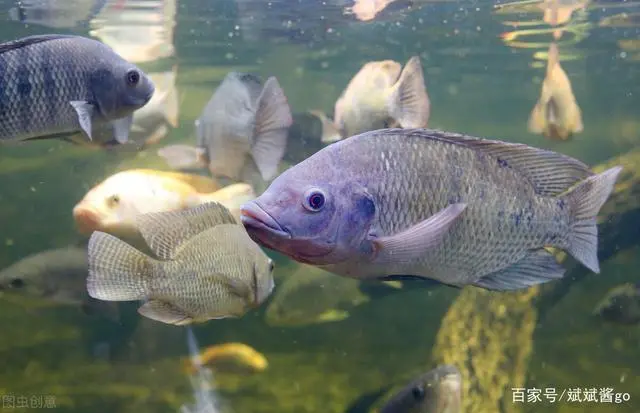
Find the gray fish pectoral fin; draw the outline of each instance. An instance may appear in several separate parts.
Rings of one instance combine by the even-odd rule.
[[[258,107],[255,118],[254,139],[251,150],[252,156],[263,178],[268,181],[277,173],[277,169],[286,149],[288,130],[293,121],[292,115],[285,95],[276,78],[271,76],[266,82],[258,100]]]
[[[84,101],[72,101],[69,103],[73,106],[77,113],[79,123],[82,129],[90,140],[92,140],[92,118],[95,108],[95,106],[88,102]]]
[[[414,56],[408,61],[403,70],[398,81],[395,85],[388,104],[389,110],[389,115],[399,122],[403,128],[423,128],[427,126],[430,114],[430,102],[425,85],[422,66],[418,57]]]
[[[167,302],[158,300],[149,300],[138,309],[139,314],[151,319],[168,324],[177,325],[187,325],[192,323],[193,319],[175,306]]]
[[[483,277],[476,281],[473,285],[484,289],[496,291],[509,291],[522,289],[563,277],[565,270],[556,260],[554,256],[543,248],[539,250],[531,251],[523,258],[519,261],[506,268]]]
[[[372,240],[374,248],[374,262],[378,264],[391,263],[397,264],[408,263],[421,257],[430,249],[436,247],[447,233],[450,228],[460,216],[466,207],[465,203],[456,203],[448,206],[427,219],[397,234]]]
[[[206,156],[201,148],[185,145],[171,145],[158,149],[157,155],[164,158],[170,168],[175,169],[204,168],[207,166]]]
[[[127,142],[129,135],[133,122],[133,114],[129,115],[129,116],[112,121],[113,132],[115,138],[118,143],[123,144]]]

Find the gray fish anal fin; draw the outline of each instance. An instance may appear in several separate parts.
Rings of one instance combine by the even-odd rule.
[[[399,264],[408,263],[421,257],[429,250],[437,246],[448,232],[450,228],[460,216],[466,207],[465,203],[457,203],[448,206],[427,219],[397,234],[372,240],[374,247],[374,262],[379,263],[390,263]]]
[[[405,129],[401,130],[377,131],[377,133],[387,133],[395,135],[399,133],[404,135],[420,137],[464,146],[481,152],[494,159],[501,165],[515,169],[528,179],[539,195],[546,196],[557,195],[565,191],[579,181],[593,175],[588,166],[578,160],[562,154],[532,147],[522,144],[505,142],[480,138],[437,130],[419,129]]]
[[[111,122],[113,129],[114,138],[118,143],[123,144],[127,142],[133,121],[133,114],[123,118],[117,119]]]
[[[254,133],[255,137],[251,150],[252,156],[263,178],[268,181],[277,173],[277,169],[286,149],[288,129],[292,123],[292,116],[286,96],[275,77],[270,77],[265,83],[264,87],[258,99],[258,106],[256,114]]]
[[[0,44],[0,54],[32,45],[48,41],[69,38],[78,38],[78,36],[71,35],[49,34],[43,35],[36,35],[25,37],[20,39],[14,40]]]
[[[174,211],[144,214],[136,217],[136,225],[142,236],[150,248],[161,260],[172,260],[179,252],[180,247],[188,240],[194,236],[210,228],[223,224],[232,224],[237,225],[235,219],[228,209],[218,202],[210,202],[195,207],[179,211]]]
[[[193,319],[175,306],[167,302],[158,300],[149,300],[138,309],[138,313],[148,318],[168,324],[177,325],[187,325],[192,323]]]
[[[405,128],[419,128],[426,127],[430,116],[430,101],[427,93],[423,75],[422,65],[418,56],[412,56],[403,69],[399,78],[390,97],[389,104],[389,115],[401,125]]]
[[[477,287],[497,291],[506,291],[522,289],[563,277],[565,270],[556,260],[554,256],[544,249],[532,251],[519,261],[504,269],[485,276],[473,283]]]
[[[90,140],[92,140],[92,118],[95,108],[91,103],[84,101],[72,101],[69,103],[73,106],[77,113],[79,123],[82,129]]]

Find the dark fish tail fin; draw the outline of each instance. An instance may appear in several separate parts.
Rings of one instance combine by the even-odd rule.
[[[392,91],[388,105],[390,116],[401,124],[402,128],[422,128],[426,127],[430,116],[430,101],[427,93],[423,75],[423,69],[418,56],[413,56],[404,67],[400,76]]]
[[[88,251],[89,275],[87,279],[87,290],[90,297],[105,301],[132,301],[145,299],[150,289],[149,282],[151,278],[151,269],[150,264],[153,259],[121,240],[107,233],[95,231],[89,240]]]
[[[568,201],[572,220],[570,237],[566,251],[592,271],[596,273],[600,272],[599,263],[597,255],[598,243],[596,220],[599,211],[610,195],[614,187],[617,178],[622,169],[622,166],[616,166],[596,175],[587,178],[570,191],[565,196]]]

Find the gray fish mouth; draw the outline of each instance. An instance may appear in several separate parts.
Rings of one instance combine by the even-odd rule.
[[[279,223],[253,200],[244,204],[240,207],[241,221],[245,227],[261,230],[280,237],[290,239],[291,235],[281,227]]]

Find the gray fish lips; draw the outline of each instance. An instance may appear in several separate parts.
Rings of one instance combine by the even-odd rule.
[[[261,230],[280,237],[290,239],[291,235],[281,227],[276,220],[272,217],[254,201],[250,201],[250,202],[243,204],[240,209],[241,215],[241,221],[245,227]]]

